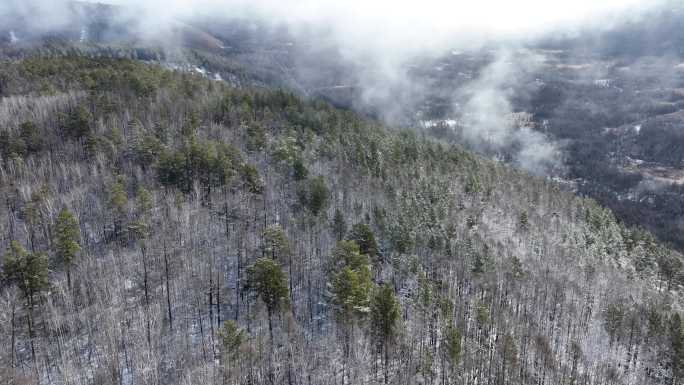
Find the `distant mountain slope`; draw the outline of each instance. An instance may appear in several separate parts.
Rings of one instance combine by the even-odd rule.
[[[409,130],[393,130],[315,99],[306,100],[282,90],[237,88],[183,71],[174,72],[135,61],[54,56],[7,61],[0,67],[0,192],[0,247],[3,257],[0,303],[0,345],[0,377],[12,383],[173,384],[336,384],[423,383],[510,384],[680,384],[684,354],[682,326],[682,255],[660,245],[647,233],[622,227],[608,210],[550,183]]]
[[[651,56],[673,55],[680,56],[684,55],[684,38],[680,32],[684,26],[684,7],[680,0],[662,0],[652,2],[656,5],[646,11],[636,12],[625,11],[624,17],[620,19],[620,23],[603,23],[599,20],[587,22],[588,26],[568,34],[558,33],[547,37],[540,42],[536,42],[535,45],[547,49],[559,49],[571,51],[574,56],[594,56],[598,55],[604,58],[637,58]]]
[[[32,6],[29,0],[24,6],[8,9],[6,14],[0,14],[0,43],[7,45],[17,45],[25,47],[39,46],[46,41],[53,41],[77,44],[120,44],[176,46],[214,51],[223,49],[223,42],[200,28],[179,20],[173,20],[163,23],[157,20],[147,20],[150,24],[158,26],[154,29],[146,26],[146,22],[140,15],[135,13],[135,8],[107,4],[75,1],[63,1],[47,7],[42,2]]]

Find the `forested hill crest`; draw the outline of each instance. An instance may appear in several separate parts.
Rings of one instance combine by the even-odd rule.
[[[0,377],[8,383],[149,384],[298,384],[423,383],[508,384],[679,384],[684,376],[684,339],[681,317],[682,256],[657,243],[648,233],[622,227],[608,211],[553,184],[407,131],[394,131],[316,100],[304,100],[282,90],[238,89],[198,76],[125,60],[56,57],[5,62],[0,68],[0,192],[5,203],[0,209],[0,243],[3,284],[0,299],[0,345]]]

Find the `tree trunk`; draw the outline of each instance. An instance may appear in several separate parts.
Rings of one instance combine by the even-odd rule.
[[[220,287],[221,289],[220,282],[220,278],[222,270],[223,269],[218,269],[217,273],[216,282],[216,301],[217,323],[217,327],[220,327],[221,323],[220,302]]]
[[[198,299],[197,314],[199,326],[200,327],[201,343],[202,349],[203,359],[206,363],[207,358],[206,351],[205,342],[204,329],[202,320],[201,311],[199,300],[199,297]]]
[[[165,239],[164,241],[164,257],[165,271],[166,291],[166,295],[167,307],[168,313],[169,327],[172,332],[173,329],[173,320],[171,308],[170,291],[169,268],[168,257]]]
[[[11,359],[10,363],[12,368],[16,367],[15,366],[15,344],[16,338],[15,325],[16,309],[14,301],[12,302],[11,317]]]
[[[388,342],[386,338],[385,337],[384,346],[384,383],[388,385],[389,379],[389,374],[388,369],[389,361],[389,357]]]
[[[272,309],[269,307],[267,307],[268,319],[269,335],[271,344],[273,347],[273,337],[272,318]]]
[[[274,384],[273,361],[274,351],[275,347],[273,335],[272,320],[272,309],[269,307],[267,307],[268,317],[268,322],[270,341],[270,347],[268,357],[268,379],[270,384]]]
[[[67,287],[70,291],[71,287],[71,268],[70,263],[67,263],[66,269],[67,277]]]
[[[146,320],[146,334],[148,346],[149,348],[151,345],[151,330],[149,310],[149,298],[148,279],[148,275],[146,259],[146,250],[144,245],[141,245],[141,250],[143,266],[144,277],[143,281],[144,285],[145,305],[146,309],[145,308]]]
[[[27,295],[28,309],[27,320],[30,346],[31,350],[31,356],[35,365],[35,351],[33,337],[34,337],[33,328],[33,295],[30,293],[28,297]]]
[[[209,274],[210,278],[209,282],[208,299],[208,308],[210,328],[210,332],[213,341],[214,332],[214,328],[213,319],[214,321],[213,312],[213,305],[214,307],[213,300],[213,274],[211,271],[211,267],[210,270]]]

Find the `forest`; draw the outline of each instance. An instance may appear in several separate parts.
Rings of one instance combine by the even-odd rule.
[[[0,384],[550,384],[684,384],[684,324],[682,320],[682,254],[662,245],[649,232],[621,224],[610,211],[591,199],[581,198],[548,179],[535,177],[412,130],[393,128],[314,98],[303,98],[286,90],[210,80],[200,75],[133,60],[70,54],[15,57],[0,64],[0,237],[0,345]]]

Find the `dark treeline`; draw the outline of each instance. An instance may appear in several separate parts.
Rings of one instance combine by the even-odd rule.
[[[0,244],[3,279],[0,294],[0,366],[2,384],[675,384],[684,379],[684,334],[681,316],[682,255],[659,245],[650,234],[620,226],[610,211],[562,190],[555,185],[409,131],[394,131],[316,100],[304,100],[281,90],[239,89],[192,75],[125,60],[74,57],[26,58],[0,65]]]

